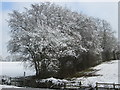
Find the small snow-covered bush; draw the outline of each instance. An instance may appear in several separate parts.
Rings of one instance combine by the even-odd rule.
[[[68,82],[67,80],[63,79],[64,80],[58,79],[52,77],[50,78],[39,80],[36,81],[39,85],[41,87],[54,88],[59,88],[63,86],[64,84]]]

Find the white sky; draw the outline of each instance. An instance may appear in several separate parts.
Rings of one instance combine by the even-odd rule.
[[[73,1],[75,2],[57,2],[55,3],[69,8],[74,11],[81,12],[84,14],[88,15],[89,16],[98,17],[98,18],[107,20],[111,25],[114,31],[115,30],[117,33],[118,29],[118,6],[117,2],[77,2]],[[0,20],[3,20],[1,21],[0,22],[0,28],[1,26],[0,31],[0,56],[3,56],[4,57],[8,55],[6,45],[7,47],[7,43],[10,38],[9,30],[8,25],[6,21],[7,18],[8,20],[8,13],[12,11],[13,10],[17,10],[22,11],[23,9],[23,7],[29,7],[30,4],[35,2],[27,3],[29,2],[20,2],[14,3],[16,2],[10,3],[3,3],[6,1],[7,2],[8,0],[5,0],[4,2],[0,3],[0,7],[2,7],[2,9],[0,9]],[[60,0],[56,0],[58,1]],[[112,1],[114,0],[110,0]],[[117,37],[117,34],[116,35]]]

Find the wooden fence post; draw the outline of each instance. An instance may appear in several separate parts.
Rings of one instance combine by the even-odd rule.
[[[81,88],[81,80],[79,83],[79,87]]]
[[[16,85],[16,76],[15,78],[15,87]]]
[[[9,83],[11,86],[11,76],[9,79]]]
[[[115,84],[113,82],[113,89],[115,89]]]
[[[66,83],[64,83],[64,90],[66,87]]]
[[[23,84],[24,82],[24,88],[25,86],[25,79],[26,73],[24,71],[24,79]]]
[[[98,83],[96,81],[96,90],[98,90]]]

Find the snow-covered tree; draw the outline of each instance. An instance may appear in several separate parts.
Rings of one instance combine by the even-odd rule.
[[[106,60],[104,61],[108,60],[113,59],[113,52],[115,49],[117,44],[117,40],[115,36],[114,37],[114,33],[111,26],[107,21],[103,20],[98,20],[97,24],[98,22],[99,26],[98,24],[98,30],[99,40],[101,44],[102,50],[102,57],[103,61]]]
[[[84,69],[97,63],[102,59],[102,52],[104,52],[107,50],[111,50],[108,52],[112,52],[113,50],[115,39],[112,32],[112,28],[110,26],[106,21],[86,16],[76,12],[72,12],[71,10],[64,8],[61,7],[52,3],[41,3],[39,4],[32,4],[30,9],[25,8],[24,12],[13,11],[13,12],[8,15],[10,15],[10,19],[8,21],[9,25],[11,29],[11,40],[9,41],[8,50],[11,54],[15,54],[19,55],[19,60],[30,63],[29,66],[33,66],[34,67],[36,71],[36,75],[38,76],[40,75],[45,76],[50,75],[47,73],[57,73],[63,71],[68,74],[73,74],[71,71],[75,72]]]
[[[9,42],[8,51],[9,49],[10,53],[16,53],[21,54],[22,57],[20,59],[26,62],[27,61],[29,61],[31,63],[30,65],[34,66],[36,71],[36,75],[38,75],[47,68],[52,63],[53,59],[55,60],[64,55],[72,55],[76,56],[75,50],[80,49],[82,52],[82,46],[80,45],[81,41],[81,36],[78,32],[74,31],[74,33],[72,29],[71,30],[68,23],[73,23],[72,20],[68,20],[72,17],[68,16],[68,12],[71,16],[72,13],[60,7],[55,6],[54,4],[48,3],[41,3],[43,4],[39,4],[31,5],[31,9],[26,9],[26,11],[22,12],[21,13],[17,11],[12,11],[14,12],[10,14],[9,25],[11,28],[11,39]],[[57,63],[57,62],[58,61],[54,62]]]

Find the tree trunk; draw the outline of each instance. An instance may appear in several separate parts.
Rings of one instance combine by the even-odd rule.
[[[36,76],[40,75],[39,74],[39,71],[38,70],[36,61],[34,61],[34,66],[35,64],[34,68],[35,66]]]

